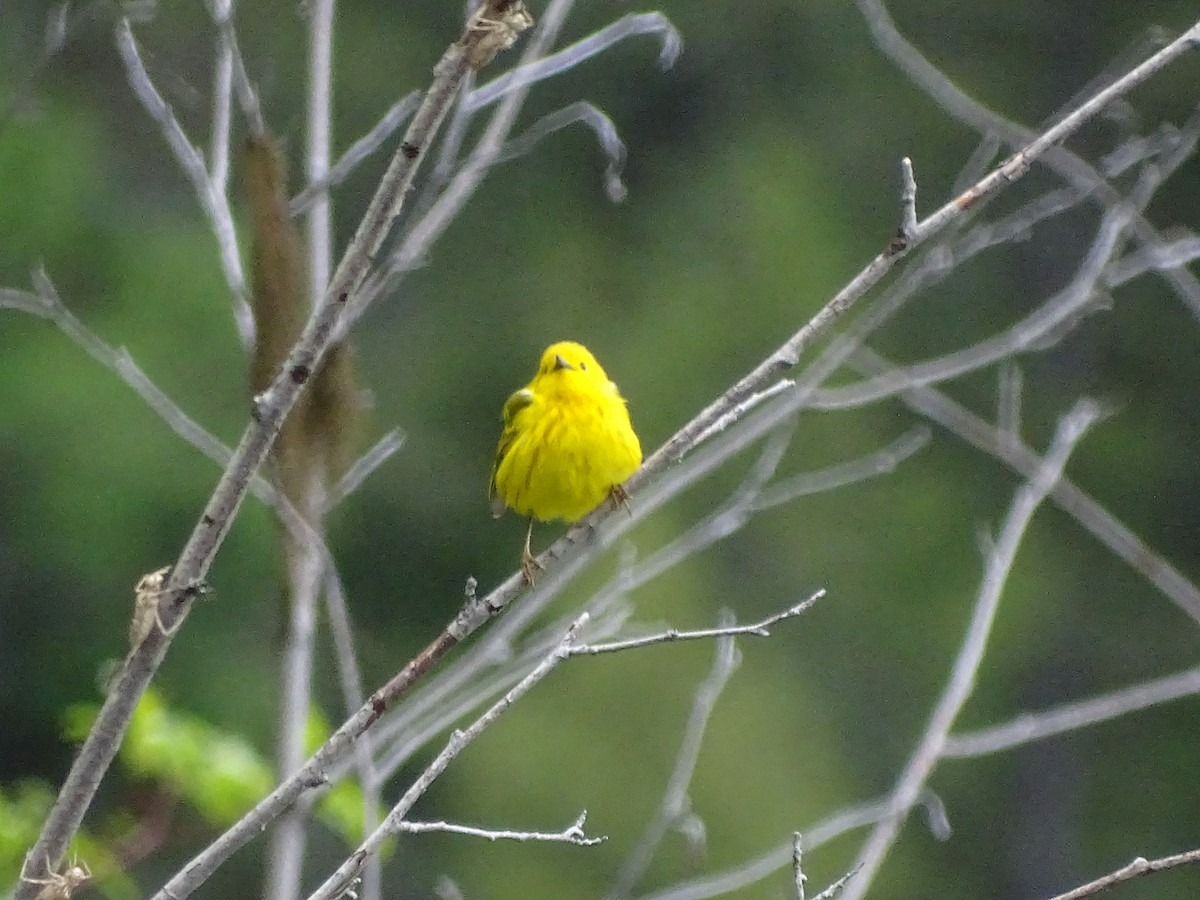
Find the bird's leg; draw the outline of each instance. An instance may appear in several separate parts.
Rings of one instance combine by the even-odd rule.
[[[610,489],[610,495],[613,501],[615,507],[622,509],[632,518],[632,512],[630,504],[630,498],[628,493],[621,484],[615,484]]]
[[[521,571],[526,582],[532,587],[535,582],[537,572],[543,568],[531,551],[531,537],[534,519],[531,516],[521,559]]]

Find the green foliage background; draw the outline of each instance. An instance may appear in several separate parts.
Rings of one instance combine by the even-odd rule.
[[[542,347],[564,336],[586,341],[624,390],[645,447],[651,449],[795,330],[891,237],[898,221],[897,162],[914,158],[923,210],[943,202],[978,137],[940,112],[879,54],[852,2],[741,4],[668,0],[661,8],[684,34],[684,56],[660,73],[652,40],[632,40],[533,91],[522,122],[581,97],[608,111],[629,149],[624,204],[605,200],[598,149],[582,130],[557,134],[524,159],[499,166],[419,271],[368,316],[355,338],[378,432],[399,425],[408,443],[339,513],[331,539],[350,595],[369,686],[383,682],[454,613],[467,574],[487,589],[514,569],[523,524],[488,516],[484,491],[504,396],[527,380]],[[658,886],[748,859],[846,804],[880,795],[904,762],[951,664],[981,574],[977,530],[997,524],[1017,483],[1011,472],[936,430],[932,444],[893,475],[780,508],[632,596],[639,619],[700,627],[726,605],[749,621],[826,586],[830,598],[769,641],[742,642],[743,663],[713,718],[690,796],[708,839],[699,857],[672,836],[645,884]],[[120,383],[46,322],[4,310],[0,330],[0,783],[61,780],[73,751],[63,736],[64,709],[97,698],[99,671],[123,655],[136,578],[173,559],[219,475]],[[23,287],[42,264],[74,312],[111,344],[122,346],[190,414],[232,444],[247,420],[244,366],[211,236],[181,175],[125,83],[103,14],[36,78],[45,6],[20,0],[0,6],[0,111],[21,100],[0,129],[0,285]],[[566,665],[454,765],[417,810],[418,817],[551,830],[589,809],[589,831],[610,835],[603,847],[510,846],[437,835],[401,840],[387,866],[391,896],[428,896],[444,871],[472,898],[599,896],[656,806],[712,648],[697,643]],[[982,761],[946,762],[933,778],[955,831],[941,844],[914,818],[887,863],[877,894],[892,898],[1046,896],[1142,855],[1160,855],[1200,844],[1195,699]],[[1148,276],[1122,289],[1057,348],[1026,355],[1026,439],[1044,447],[1060,414],[1084,391],[1112,402],[1118,411],[1084,443],[1070,473],[1192,579],[1200,578],[1199,327],[1162,282]],[[1063,514],[1047,506],[1023,547],[964,726],[978,726],[1196,663],[1197,627]],[[923,2],[894,9],[901,28],[968,92],[1024,124],[1040,123],[1159,25],[1174,35],[1195,18],[1192,2]],[[270,752],[280,624],[278,569],[271,516],[249,501],[210,574],[216,593],[196,607],[156,682],[167,703]],[[1013,322],[1068,280],[1096,225],[1086,207],[963,270],[892,323],[875,345],[898,359],[915,359],[965,345]],[[457,26],[460,3],[380,4],[354,0],[338,5],[336,147],[345,148],[400,94],[419,87]],[[238,10],[239,36],[269,120],[294,150],[303,144],[304,26],[295,6],[272,1]],[[169,4],[138,30],[153,75],[198,142],[204,140],[212,38],[201,4]],[[874,450],[912,426],[915,416],[895,402],[848,413],[806,415],[783,470],[799,472]],[[630,538],[644,556],[715,506],[747,471],[748,455],[659,512]],[[1131,115],[1146,128],[1184,120],[1196,103],[1200,58],[1187,58],[1132,95]],[[187,820],[132,875],[154,889],[214,833]],[[1150,209],[1162,228],[1197,228],[1200,179],[1193,159]],[[384,162],[366,164],[335,196],[340,242],[351,233]],[[137,813],[142,777],[128,769],[112,773],[89,821]],[[203,896],[247,896],[258,889],[260,843],[223,868]],[[808,857],[813,884],[839,876],[858,846],[850,836]],[[642,6],[580,2],[568,40]],[[994,372],[953,383],[949,392],[988,416],[994,407]],[[1194,898],[1200,875],[1178,871],[1127,897]],[[1091,159],[1110,149],[1121,128],[1111,120],[1087,129],[1072,145]],[[328,719],[341,712],[331,668],[323,658],[317,693]],[[313,875],[345,851],[339,837],[317,831]],[[742,896],[785,897],[789,876],[782,871]],[[1054,183],[1035,173],[1020,198]]]

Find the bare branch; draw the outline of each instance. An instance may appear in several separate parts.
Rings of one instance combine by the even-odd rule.
[[[366,283],[348,309],[340,330],[347,331],[371,303],[399,277],[413,267],[422,258],[473,194],[501,151],[527,96],[528,85],[512,89],[502,99],[471,154],[442,193],[410,228],[381,269]],[[575,0],[550,0],[535,32],[522,53],[519,67],[540,58],[555,41]]]
[[[233,67],[233,48],[222,36],[218,36],[214,61],[213,84],[213,109],[209,156],[209,169],[214,190],[227,195],[230,169],[230,140],[232,119]],[[231,13],[232,0],[211,0],[210,10],[214,17],[228,18]]]
[[[224,54],[227,54],[231,67],[230,71],[232,86],[238,99],[239,106],[252,134],[260,136],[266,133],[266,127],[256,89],[249,77],[245,62],[240,50],[236,32],[232,20],[233,0],[206,0],[210,15],[217,28]]]
[[[803,853],[801,832],[795,832],[793,836],[793,847],[792,860],[795,890],[798,900],[806,900],[805,893],[805,883],[807,879],[803,872],[802,863]]]
[[[323,560],[316,547],[288,548],[285,552],[288,574],[288,626],[285,641],[276,771],[280,780],[302,766],[306,753],[305,740],[312,696],[316,609],[324,581]],[[313,0],[305,6],[308,22],[308,82],[306,120],[305,175],[310,184],[322,182],[328,175],[331,151],[333,29],[334,0]],[[269,838],[265,895],[270,900],[293,900],[300,892],[309,817],[308,809],[298,805],[281,816]],[[332,206],[327,190],[318,194],[306,213],[306,225],[309,303],[314,308],[321,302],[330,280],[333,261]],[[364,896],[378,898],[381,880],[378,865],[374,861],[364,879]],[[362,776],[372,775],[369,748],[356,752]],[[225,40],[231,51],[237,38],[226,18]],[[314,506],[327,506],[328,497],[316,495]],[[361,704],[361,686],[357,700],[349,705],[348,715]],[[344,668],[348,663],[339,653],[339,665]]]
[[[1017,491],[987,566],[973,615],[948,681],[919,743],[894,788],[888,815],[880,820],[861,850],[856,865],[862,869],[849,884],[846,900],[861,900],[896,838],[904,817],[917,801],[937,761],[955,719],[973,690],[976,676],[984,655],[999,602],[1025,532],[1038,508],[1060,478],[1071,452],[1099,415],[1099,409],[1092,401],[1081,401],[1060,422],[1054,441],[1035,476]]]
[[[915,427],[899,437],[889,445],[874,453],[815,471],[802,473],[766,486],[758,498],[751,503],[752,509],[757,512],[788,503],[800,497],[828,491],[876,477],[893,473],[901,463],[913,456],[928,444],[932,434],[927,428]]]
[[[379,186],[319,308],[315,312],[272,385],[256,399],[254,415],[234,455],[174,566],[160,611],[166,628],[153,631],[129,654],[75,760],[32,851],[33,858],[55,862],[61,858],[114,755],[140,697],[164,657],[172,636],[191,608],[190,586],[201,583],[282,423],[332,343],[334,330],[350,295],[357,289],[404,201],[424,151],[436,133],[469,66],[470,51],[489,35],[470,29],[448,47],[434,71],[434,81]],[[160,893],[159,900],[181,900],[202,883],[216,866],[257,832],[257,824],[247,827],[244,818],[240,831],[236,825],[195,860]],[[283,784],[257,810],[263,824],[293,802],[312,780],[311,773],[299,774]],[[127,21],[118,28],[118,42],[132,76],[143,72]],[[350,719],[325,747],[347,741],[346,734],[357,729],[364,730],[381,712],[369,707]],[[429,666],[455,642],[451,635],[438,639],[413,665],[412,673]],[[157,96],[148,80],[134,79],[151,103]],[[32,893],[20,886],[15,900],[32,900]],[[325,760],[320,752],[314,758],[318,767]],[[155,107],[162,114],[165,104]]]
[[[1064,478],[1052,489],[1051,498],[1055,505],[1070,515],[1117,556],[1138,572],[1196,622],[1200,624],[1200,590],[1168,561],[1069,479]],[[928,386],[906,390],[899,395],[902,402],[938,423],[979,449],[999,459],[1026,478],[1032,478],[1039,464],[1036,453],[1013,436],[1000,431],[945,395]],[[865,348],[855,355],[854,364],[866,373],[877,375],[889,371],[892,364]]]
[[[313,0],[307,7],[309,29],[307,129],[305,162],[306,178],[310,185],[320,184],[329,177],[331,151],[333,26],[334,0]],[[314,306],[319,303],[328,285],[332,269],[332,210],[328,190],[318,192],[307,212],[307,230],[310,270],[311,295]]]
[[[1148,681],[1085,700],[1066,703],[1041,712],[1022,714],[1002,724],[948,737],[942,750],[942,758],[972,758],[1000,752],[1091,726],[1174,700],[1200,694],[1200,666],[1171,675]]]
[[[1023,378],[1020,366],[1010,359],[1001,366],[997,396],[997,420],[999,433],[1013,440],[1020,440]]]
[[[54,315],[53,309],[45,302],[45,298],[34,293],[12,288],[0,288],[0,308],[17,310],[43,318],[53,319]]]
[[[917,224],[916,201],[917,187],[912,162],[906,157],[901,160],[902,189],[901,194],[902,212],[899,236],[906,244],[916,232]]]
[[[1090,883],[1056,896],[1050,900],[1078,900],[1101,893],[1117,885],[1141,876],[1184,865],[1200,862],[1200,848],[1191,851],[1150,861],[1142,857],[1138,857],[1126,866]]]
[[[644,875],[667,832],[681,821],[688,811],[687,790],[693,776],[704,734],[719,697],[741,661],[733,637],[726,633],[718,639],[714,663],[709,675],[698,688],[672,772],[654,816],[615,876],[614,883],[607,896],[612,900],[627,897]],[[726,610],[721,617],[732,623],[732,613]]]
[[[220,261],[233,299],[235,321],[244,347],[252,346],[254,331],[253,319],[248,302],[248,289],[237,244],[236,231],[226,194],[209,175],[201,154],[186,135],[170,107],[157,91],[143,63],[128,19],[121,18],[115,28],[116,45],[125,67],[128,80],[145,109],[157,124],[173,154],[190,183],[217,241]]]
[[[830,900],[840,894],[842,890],[852,877],[858,873],[859,869],[856,866],[832,883],[824,890],[813,898],[813,900]]]
[[[608,840],[605,836],[589,838],[583,830],[587,814],[585,809],[572,825],[559,832],[535,832],[487,829],[444,822],[423,822],[403,821],[399,823],[398,831],[415,834],[437,832],[458,834],[486,839],[490,841],[507,840],[518,842],[537,842],[566,843],[578,846],[596,846]]]
[[[315,891],[309,896],[308,900],[333,900],[342,896],[345,890],[357,877],[368,857],[378,853],[384,841],[401,830],[403,820],[416,802],[459,754],[518,700],[570,655],[570,650],[580,630],[586,623],[588,616],[585,612],[573,624],[554,651],[503,697],[465,730],[454,732],[446,746],[404,794],[378,828],[367,837],[350,857]]]
[[[352,144],[330,169],[324,178],[311,183],[290,202],[289,211],[293,217],[304,213],[320,195],[340,183],[364,160],[374,153],[409,119],[419,106],[421,99],[421,92],[413,91],[398,100],[384,115],[369,132]]]
[[[459,98],[455,101],[453,112],[446,127],[437,158],[418,197],[410,209],[409,221],[419,221],[425,216],[454,174],[461,162],[459,155],[474,116],[462,100],[474,88],[474,73],[469,73],[460,87]],[[468,2],[468,15],[471,10]]]
[[[394,429],[385,434],[379,441],[350,467],[330,492],[325,508],[327,512],[339,504],[358,489],[365,480],[403,446],[406,438],[402,430]]]
[[[638,900],[704,900],[731,894],[763,880],[781,869],[792,866],[794,847],[793,838],[788,840],[744,864],[715,875],[708,876],[642,896]],[[804,831],[804,843],[808,850],[813,850],[848,832],[873,824],[887,814],[888,804],[885,800],[851,807],[834,813]],[[936,818],[941,816],[941,802],[936,796],[927,790],[917,802],[925,804],[933,825]]]
[[[745,625],[726,624],[716,628],[692,631],[682,631],[671,629],[655,635],[601,644],[587,644],[573,646],[571,656],[595,655],[630,650],[663,643],[731,637],[740,635],[770,637],[769,627],[779,622],[800,615],[825,595],[825,589],[820,589],[803,601],[756,623]]]
[[[912,366],[885,377],[843,387],[815,391],[809,403],[818,408],[845,408],[872,403],[905,389],[955,378],[1021,352],[1041,347],[1047,336],[1059,333],[1092,303],[1098,286],[1112,260],[1120,254],[1126,242],[1126,231],[1133,217],[1148,205],[1166,178],[1190,156],[1200,135],[1199,127],[1189,141],[1180,143],[1170,157],[1144,169],[1127,202],[1108,210],[1100,223],[1096,237],[1070,284],[1033,312],[1001,333],[971,346]]]
[[[316,626],[316,609],[324,578],[324,558],[319,545],[309,544],[285,550],[287,593],[287,624],[282,649],[278,726],[275,751],[276,776],[280,781],[300,767],[306,756],[305,742],[312,699],[312,676]],[[268,841],[265,895],[272,900],[290,900],[298,894],[307,836],[308,810],[297,805],[280,817]]]
[[[705,431],[696,436],[694,444],[699,445],[714,435],[721,433],[745,416],[745,414],[769,400],[795,386],[795,382],[791,379],[783,378],[773,385],[755,393],[748,397],[711,424]]]
[[[1117,264],[1112,266],[1107,280],[1110,286],[1123,284],[1143,274],[1173,269],[1181,269],[1200,259],[1200,237],[1189,235],[1163,244],[1143,246],[1140,250],[1128,254]]]
[[[952,80],[939,70],[913,45],[904,38],[890,16],[882,0],[856,0],[880,50],[922,90],[949,114],[985,135],[994,138],[1015,149],[1034,140],[1036,132],[1003,117],[967,95]],[[1063,147],[1053,147],[1044,155],[1043,162],[1074,185],[1094,189],[1096,201],[1107,209],[1121,203],[1120,195],[1089,163]],[[1163,275],[1196,316],[1200,319],[1200,281],[1183,269],[1163,270]],[[1132,218],[1131,228],[1138,242],[1150,245],[1162,244],[1161,235],[1139,215]]]
[[[326,566],[324,596],[334,647],[340,684],[347,715],[351,715],[364,704],[365,692],[353,641],[353,634],[343,588],[337,572],[332,566]],[[375,739],[371,732],[365,732],[359,739],[354,750],[353,759],[363,797],[363,833],[369,833],[380,821],[382,802],[378,774],[373,763]],[[380,873],[370,871],[374,866],[369,866],[365,877],[364,896],[373,891],[377,892],[381,879]]]
[[[520,90],[568,70],[629,37],[648,34],[660,37],[662,44],[658,63],[664,71],[672,66],[682,49],[682,40],[678,31],[665,15],[656,13],[629,14],[590,36],[555,53],[533,62],[522,61],[520,66],[472,91],[463,103],[469,112],[477,111],[514,91]]]
[[[621,202],[627,193],[620,176],[625,161],[626,149],[619,137],[615,126],[608,116],[592,104],[584,101],[576,101],[539,119],[521,134],[506,143],[495,160],[496,164],[517,158],[528,153],[546,137],[573,124],[581,123],[588,126],[595,134],[608,160],[604,176],[606,192],[611,202]]]

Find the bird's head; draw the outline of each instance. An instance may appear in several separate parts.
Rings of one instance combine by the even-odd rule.
[[[539,376],[563,378],[570,380],[581,378],[603,382],[609,381],[607,375],[590,351],[579,343],[568,341],[553,343],[543,354],[539,368]]]

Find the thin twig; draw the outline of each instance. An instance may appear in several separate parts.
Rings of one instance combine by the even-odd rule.
[[[1171,675],[1144,682],[1091,698],[1062,704],[1040,712],[1022,714],[1007,722],[965,733],[949,735],[940,753],[944,759],[966,759],[997,753],[1055,736],[1085,728],[1174,700],[1200,694],[1200,666]]]
[[[678,31],[665,15],[657,13],[629,14],[584,39],[557,52],[532,62],[524,61],[512,70],[473,90],[463,103],[468,111],[473,113],[511,93],[571,69],[628,37],[650,34],[659,37],[662,43],[658,63],[664,71],[672,66],[682,50],[682,39]]]
[[[308,900],[332,900],[342,896],[345,890],[358,876],[367,858],[378,853],[385,841],[400,831],[405,817],[417,801],[458,755],[517,701],[570,655],[570,649],[588,618],[585,612],[572,625],[556,648],[539,665],[465,730],[454,732],[445,747],[403,795],[378,828],[368,836],[342,865],[315,891],[309,896]]]
[[[816,471],[804,472],[767,485],[750,507],[756,512],[766,510],[791,502],[800,497],[821,493],[895,472],[899,465],[927,446],[932,434],[926,427],[916,426],[879,451]]]
[[[645,874],[663,839],[671,828],[677,826],[688,811],[687,792],[695,769],[704,735],[718,699],[740,662],[733,636],[727,633],[718,638],[712,670],[696,691],[690,713],[671,774],[653,817],[618,871],[608,895],[611,900],[626,898]],[[732,612],[724,611],[722,618],[732,621]]]
[[[753,624],[742,625],[728,624],[716,628],[691,631],[668,630],[658,634],[637,638],[600,644],[587,644],[574,646],[571,651],[572,656],[594,655],[630,650],[658,644],[694,640],[705,640],[743,635],[762,637],[770,637],[770,626],[801,614],[823,597],[826,592],[822,588],[803,601]]]
[[[803,862],[802,832],[795,832],[793,836],[792,851],[792,861],[795,891],[797,896],[797,900],[805,900],[805,883],[807,879],[803,872],[802,862]]]
[[[996,138],[1013,150],[1034,140],[1037,132],[1004,118],[963,92],[954,81],[939,70],[913,45],[902,36],[881,0],[856,0],[879,49],[904,73],[948,114],[985,135]],[[1107,209],[1120,205],[1121,195],[1088,162],[1064,147],[1052,147],[1044,156],[1043,163],[1075,185],[1091,189],[1096,203]],[[1194,315],[1200,318],[1200,280],[1184,269],[1171,269],[1161,272]],[[1134,237],[1144,245],[1162,244],[1162,237],[1140,214],[1130,222]]]
[[[855,407],[879,401],[909,387],[915,387],[955,378],[1040,345],[1045,338],[1076,318],[1093,302],[1099,284],[1111,262],[1119,256],[1127,241],[1127,230],[1134,216],[1149,204],[1167,177],[1189,158],[1200,135],[1200,117],[1198,113],[1197,126],[1190,140],[1180,142],[1171,155],[1155,165],[1145,167],[1126,201],[1106,212],[1097,229],[1097,234],[1071,282],[1029,315],[998,334],[965,348],[914,365],[889,375],[846,386],[815,391],[809,402],[812,406],[823,409]]]
[[[1184,865],[1200,862],[1200,849],[1194,850],[1153,860],[1147,860],[1140,856],[1127,865],[1101,878],[1062,894],[1057,895],[1050,900],[1078,900],[1101,893],[1117,885],[1141,876]]]
[[[714,875],[710,875],[642,896],[638,900],[707,900],[736,893],[769,877],[779,870],[792,865],[794,848],[793,837],[745,863]],[[836,812],[803,831],[805,848],[813,850],[848,832],[871,825],[887,814],[888,804],[883,800],[850,807]],[[933,825],[934,818],[941,815],[941,802],[935,795],[927,791],[918,802],[925,803]]]
[[[325,509],[326,513],[338,505],[359,488],[363,482],[405,444],[405,434],[398,429],[393,429],[385,434],[375,445],[350,466],[330,492]]]
[[[241,53],[236,31],[232,19],[232,0],[208,0],[207,4],[212,18],[231,62],[231,74],[233,90],[244,119],[251,133],[258,138],[266,134],[266,126],[257,92],[249,76],[244,59]]]
[[[819,894],[814,897],[813,900],[830,900],[839,895],[850,879],[854,877],[859,871],[858,867],[854,867],[832,883]]]
[[[532,151],[540,142],[553,133],[578,123],[588,126],[596,136],[607,159],[604,175],[605,191],[610,200],[615,203],[624,200],[627,192],[621,176],[626,154],[626,149],[611,119],[597,107],[585,101],[576,101],[541,117],[519,135],[506,142],[497,156],[493,165],[516,159]]]
[[[354,644],[349,612],[341,581],[336,570],[329,565],[326,569],[326,580],[323,595],[333,641],[335,658],[346,714],[351,715],[364,704],[365,692]],[[381,813],[381,789],[377,772],[374,765],[375,736],[369,731],[361,735],[352,757],[363,796],[363,833],[367,833],[377,826]],[[363,894],[375,887],[370,883],[377,878],[369,871]]]
[[[1010,440],[1020,440],[1022,413],[1023,374],[1019,364],[1010,360],[1001,366],[997,394],[997,425],[999,433]]]
[[[1200,624],[1200,589],[1159,553],[1144,542],[1118,519],[1069,479],[1063,478],[1053,489],[1050,499],[1133,569],[1145,578],[1196,622]],[[898,396],[900,400],[982,451],[1000,460],[1027,479],[1032,478],[1039,464],[1037,454],[1013,435],[1001,431],[936,389],[927,386],[907,389]],[[877,376],[893,370],[891,363],[864,347],[854,355],[853,364],[865,373]]]
[[[321,184],[328,178],[331,153],[333,28],[334,0],[313,0],[307,6],[309,32],[307,125],[305,167],[306,180],[311,185]],[[307,210],[307,230],[312,301],[315,306],[324,295],[332,270],[332,209],[328,190],[320,190]]]
[[[398,100],[365,135],[352,144],[330,169],[324,178],[310,183],[290,201],[289,212],[293,217],[304,213],[318,197],[343,181],[360,163],[373,154],[402,126],[417,109],[421,100],[421,92],[413,91]]]
[[[277,779],[282,780],[300,768],[306,756],[305,742],[312,700],[312,676],[316,627],[316,609],[324,580],[324,560],[320,547],[313,544],[289,545],[285,549],[287,592],[287,627],[281,654],[278,731],[275,756]],[[279,818],[268,842],[265,896],[271,900],[290,900],[298,894],[307,836],[308,810],[297,805]],[[319,534],[320,524],[315,523],[313,527]]]
[[[714,435],[722,432],[741,419],[749,412],[769,400],[795,386],[795,381],[784,377],[771,386],[752,394],[711,424],[707,429],[696,436],[694,444],[699,445]]]
[[[321,558],[314,547],[285,547],[288,576],[288,624],[285,642],[277,757],[277,775],[280,781],[302,765],[306,756],[305,740],[312,698],[312,672],[316,634],[316,607],[325,581]],[[310,185],[327,177],[331,152],[333,26],[334,0],[313,0],[306,7],[308,22],[308,81],[306,122],[305,175]],[[310,810],[298,805],[280,817],[269,838],[265,891],[267,900],[293,900],[300,892]],[[329,284],[332,267],[332,205],[327,191],[319,193],[305,215],[309,303],[314,309],[321,301]],[[377,867],[373,867],[369,877],[364,877],[364,898],[374,900],[378,896],[380,880]],[[309,486],[314,495],[310,510],[329,504],[318,478]],[[235,39],[231,28],[225,40],[232,50]],[[318,518],[313,528],[322,529]]]
[[[230,169],[230,139],[232,119],[233,67],[233,50],[229,43],[219,34],[216,44],[213,79],[213,109],[209,158],[209,169],[214,190],[227,195]],[[212,0],[210,6],[213,16],[227,18],[231,15],[232,0]]]
[[[412,225],[377,273],[373,275],[350,305],[341,327],[343,332],[348,330],[368,307],[386,290],[393,286],[396,276],[408,271],[416,260],[422,259],[476,190],[501,151],[528,94],[528,84],[508,92],[500,102],[470,155],[446,188],[425,213]],[[541,57],[555,41],[575,0],[550,0],[532,36],[523,50],[518,67]]]
[[[906,157],[901,160],[902,189],[901,193],[902,213],[900,231],[900,238],[906,242],[910,240],[917,227],[916,197],[917,193],[917,187],[912,162]]]
[[[143,63],[128,18],[121,18],[115,28],[116,45],[125,67],[128,80],[145,109],[158,126],[169,147],[191,185],[216,239],[221,263],[234,305],[234,317],[244,347],[252,346],[254,333],[253,317],[249,307],[247,285],[236,237],[236,230],[226,194],[208,173],[202,155],[185,133],[170,107],[158,92]]]
[[[91,357],[128,385],[171,430],[199,452],[223,469],[232,457],[232,449],[194,420],[152,381],[125,349],[112,347],[79,320],[61,298],[47,273],[39,269],[32,274],[37,293],[0,288],[0,307],[16,308],[49,320]],[[284,509],[284,501],[269,482],[257,474],[251,483],[250,491],[267,505],[278,512]]]
[[[605,836],[595,837],[587,837],[584,828],[587,813],[585,809],[570,826],[559,832],[516,831],[487,829],[445,822],[423,822],[403,821],[399,823],[398,830],[404,833],[420,834],[425,833],[450,833],[476,837],[491,841],[500,841],[566,843],[578,846],[596,846],[608,840]]]
[[[945,688],[934,709],[924,733],[894,787],[888,815],[880,820],[861,849],[856,864],[861,869],[848,885],[847,900],[861,900],[897,836],[904,818],[917,801],[939,757],[956,717],[973,690],[1002,594],[1025,533],[1035,513],[1061,476],[1071,452],[1101,413],[1096,403],[1081,400],[1061,421],[1052,444],[1035,476],[1017,491],[1002,529],[989,558],[974,612]]]

